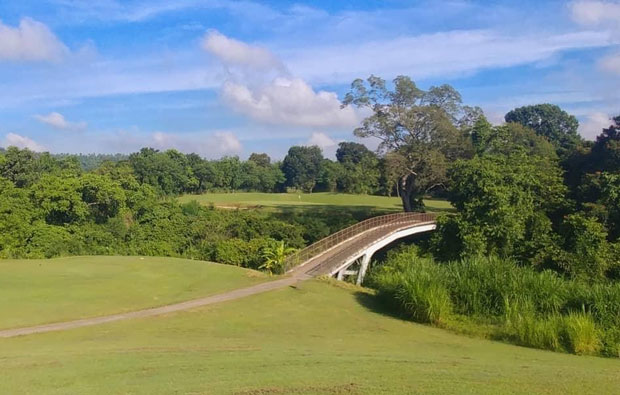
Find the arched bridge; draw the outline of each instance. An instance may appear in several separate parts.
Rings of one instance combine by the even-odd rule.
[[[374,217],[358,223],[333,234],[297,252],[286,259],[285,266],[287,273],[300,277],[325,275],[334,276],[340,280],[347,276],[355,275],[357,284],[362,282],[373,254],[377,251],[396,240],[415,234],[434,230],[436,226],[436,215],[428,213],[399,213]]]

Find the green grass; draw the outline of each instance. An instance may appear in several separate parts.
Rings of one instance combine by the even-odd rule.
[[[268,278],[264,274],[231,266],[173,258],[133,257],[77,257],[46,260],[0,260],[0,328],[10,328],[110,314],[162,305],[217,293],[257,283]]]
[[[200,195],[185,195],[179,198],[180,202],[185,203],[195,200],[204,205],[213,204],[217,207],[234,208],[240,207],[245,208],[250,207],[282,210],[293,209],[310,209],[315,206],[331,206],[337,208],[347,207],[352,208],[367,208],[382,211],[402,211],[402,204],[400,198],[396,197],[345,194],[341,193],[315,193],[309,194],[287,193],[261,193],[239,192],[237,193],[208,193]],[[444,211],[452,209],[448,201],[436,199],[426,199],[425,203],[429,211]]]
[[[208,394],[231,393],[256,394],[306,394],[337,393],[386,394],[411,393],[600,393],[617,393],[620,380],[620,364],[619,360],[561,354],[531,349],[457,335],[446,331],[405,321],[386,314],[375,298],[353,287],[343,288],[319,281],[309,281],[299,285],[246,298],[169,315],[119,322],[67,331],[0,340],[0,381],[3,393],[18,394],[118,394]]]

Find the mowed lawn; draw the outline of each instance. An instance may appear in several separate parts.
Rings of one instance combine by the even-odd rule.
[[[213,204],[217,207],[233,208],[238,207],[262,207],[282,210],[298,208],[303,209],[310,209],[315,206],[342,208],[348,207],[355,208],[367,208],[382,211],[402,211],[402,204],[400,198],[394,197],[332,193],[327,192],[306,194],[290,193],[267,193],[237,192],[235,193],[208,193],[200,195],[185,195],[179,198],[180,202],[185,203],[195,200],[204,205]],[[444,211],[452,209],[450,203],[444,200],[434,199],[425,199],[426,208],[431,211]]]
[[[335,394],[485,393],[606,394],[619,393],[620,360],[577,356],[531,349],[457,335],[443,330],[416,324],[386,314],[372,296],[358,290],[313,280],[298,285],[246,298],[168,315],[112,323],[93,327],[0,340],[0,381],[3,393],[12,394],[283,394]]]
[[[77,257],[42,260],[0,260],[0,329],[12,328],[116,313],[157,306],[213,294],[266,281],[269,277],[261,273],[231,266],[198,261],[170,258],[101,256],[97,257]]]

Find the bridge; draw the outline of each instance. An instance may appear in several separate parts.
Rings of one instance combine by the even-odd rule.
[[[374,217],[358,223],[326,237],[288,257],[285,262],[285,272],[295,277],[312,277],[322,275],[328,275],[341,280],[348,276],[355,276],[357,285],[362,283],[372,257],[377,251],[395,241],[414,234],[431,231],[436,228],[436,214],[424,213],[398,213]]]

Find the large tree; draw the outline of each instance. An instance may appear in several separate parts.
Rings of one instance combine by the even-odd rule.
[[[289,150],[282,163],[282,170],[286,178],[286,185],[295,188],[308,192],[312,192],[317,182],[323,160],[323,156],[321,150],[318,146],[292,146]]]
[[[359,137],[375,137],[381,140],[378,149],[380,153],[392,153],[392,157],[399,156],[398,188],[405,212],[422,208],[422,196],[433,188],[442,184],[445,179],[447,163],[467,154],[471,147],[463,132],[463,128],[471,126],[481,113],[480,109],[464,106],[459,93],[449,85],[432,87],[427,91],[420,90],[409,77],[400,76],[393,80],[393,88],[389,89],[385,80],[372,75],[365,81],[357,78],[353,83],[343,102],[343,106],[352,105],[368,109],[372,112],[354,132]]]
[[[517,123],[521,124],[534,130],[538,135],[546,137],[555,147],[559,155],[563,158],[570,154],[581,143],[581,138],[577,131],[579,124],[577,120],[574,116],[569,114],[556,105],[548,104],[539,104],[520,107],[508,112],[505,116],[505,121]]]

